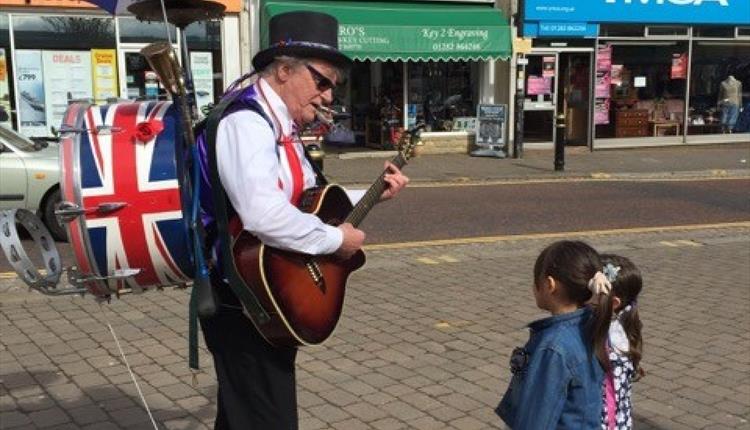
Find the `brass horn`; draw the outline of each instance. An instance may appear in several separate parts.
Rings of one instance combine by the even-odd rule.
[[[182,97],[186,96],[184,81],[182,74],[182,69],[178,62],[172,46],[167,42],[154,42],[141,49],[140,53],[144,56],[151,67],[157,74],[161,82],[170,94]]]
[[[179,104],[182,123],[183,138],[193,153],[193,157],[197,159],[197,151],[195,147],[195,138],[193,128],[192,114],[193,110],[188,105],[188,97],[183,76],[183,70],[179,64],[173,49],[170,43],[161,41],[149,44],[140,51],[167,90]],[[208,271],[203,267],[197,267],[192,289],[197,290],[196,296],[197,312],[200,317],[212,316],[216,310],[216,305],[211,288],[210,282],[207,275]],[[198,219],[193,219],[191,227],[194,232],[194,251],[199,261],[203,261],[201,245],[198,239]]]

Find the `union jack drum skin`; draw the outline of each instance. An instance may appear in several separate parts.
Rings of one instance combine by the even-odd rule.
[[[66,223],[70,245],[77,263],[75,281],[100,299],[126,291],[138,292],[150,288],[185,284],[191,280],[194,272],[189,232],[182,210],[187,209],[186,191],[180,187],[184,181],[184,156],[179,109],[170,102],[144,101],[101,106],[77,103],[68,106],[61,129],[61,187],[63,199],[59,212]]]

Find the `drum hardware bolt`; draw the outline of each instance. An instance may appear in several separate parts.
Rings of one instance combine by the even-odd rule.
[[[123,207],[127,206],[127,203],[121,202],[113,202],[111,203],[103,203],[98,206],[96,210],[97,212],[102,213],[108,213],[113,212],[122,208]]]
[[[65,134],[75,134],[88,133],[93,132],[94,134],[109,135],[113,133],[117,133],[122,131],[122,128],[105,125],[100,125],[93,129],[79,128],[71,127],[64,125],[57,129],[57,131],[61,136]]]

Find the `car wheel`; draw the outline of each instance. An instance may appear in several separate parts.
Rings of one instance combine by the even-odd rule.
[[[65,227],[61,225],[54,213],[57,205],[61,202],[61,192],[59,188],[50,194],[45,201],[42,209],[43,211],[43,220],[45,225],[48,229],[55,240],[60,241],[67,241],[67,233]]]

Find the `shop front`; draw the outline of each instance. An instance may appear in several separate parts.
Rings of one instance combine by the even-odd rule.
[[[356,61],[345,83],[336,90],[334,102],[338,109],[350,114],[344,125],[351,131],[338,145],[391,149],[404,128],[423,121],[427,126],[422,138],[426,152],[466,152],[474,140],[474,126],[478,103],[494,99],[493,88],[487,83],[494,79],[494,61],[510,57],[510,31],[507,20],[501,12],[493,7],[493,2],[453,3],[397,2],[295,1],[269,0],[261,4],[260,19],[261,46],[267,46],[267,22],[273,15],[294,10],[311,10],[325,12],[335,16],[340,23],[339,48]]]
[[[526,0],[523,7],[523,37],[533,38],[533,48],[526,74],[526,89],[525,118],[534,118],[536,105],[554,111],[539,121],[549,130],[552,115],[565,114],[567,144],[585,144],[591,147],[602,147],[721,142],[746,142],[750,140],[750,3],[728,0],[701,1],[697,0],[640,1],[604,0],[596,3],[582,0]],[[527,141],[552,142],[554,134],[544,134],[538,129],[526,129],[524,137]],[[535,64],[534,55],[542,57],[542,71]],[[554,55],[555,65],[544,69],[545,58],[551,63]]]
[[[162,22],[141,22],[130,16],[113,17],[84,3],[24,1],[12,0],[19,5],[0,13],[0,106],[8,115],[4,125],[14,128],[29,137],[46,137],[52,134],[52,128],[59,128],[63,113],[71,100],[88,100],[100,104],[122,99],[137,100],[167,98],[166,93],[139,50],[151,42],[167,40],[167,29]],[[237,18],[230,13],[239,6],[227,1],[229,14],[221,21],[208,21],[192,23],[184,29],[194,78],[197,102],[201,106],[213,103],[223,90],[226,83],[222,72],[226,67],[225,54],[228,48],[222,44],[222,29]],[[178,53],[180,48],[180,30],[170,25],[168,31]],[[240,62],[235,54],[226,59]]]

